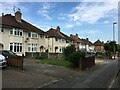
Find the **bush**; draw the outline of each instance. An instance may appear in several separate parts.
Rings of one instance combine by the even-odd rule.
[[[72,53],[76,52],[76,49],[74,45],[70,45],[72,46],[69,46],[64,49],[64,54],[63,52],[65,59],[69,59],[69,55]]]
[[[42,54],[38,54],[36,57],[36,59],[46,59],[48,57],[47,53],[40,53]]]
[[[105,56],[105,53],[101,52],[96,52],[96,55],[99,56]]]
[[[85,53],[84,52],[80,52],[78,51],[73,53],[72,53],[68,56],[68,60],[74,64],[76,66],[74,67],[79,67],[79,62],[80,58],[84,58],[85,57]]]

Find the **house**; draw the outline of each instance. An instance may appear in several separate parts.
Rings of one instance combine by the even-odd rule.
[[[71,33],[70,38],[74,40],[73,42],[73,46],[74,44],[77,52],[78,51],[80,50],[80,46],[82,43],[82,42],[78,36],[78,34],[74,35],[72,34]]]
[[[48,52],[53,53],[63,53],[65,47],[66,47],[71,44],[72,44],[72,39],[60,31],[60,27],[58,25],[56,29],[51,28],[46,32],[48,36],[48,38],[46,38],[46,47],[48,48]]]
[[[85,39],[80,39],[82,42],[81,49],[82,49],[88,52],[91,51],[95,50],[94,49],[94,46],[92,42],[88,40],[90,39],[87,38]]]
[[[92,42],[91,41],[90,42],[88,38],[84,39],[80,39],[78,36],[78,34],[74,35],[71,34],[70,37],[71,38],[75,41],[73,41],[73,45],[75,45],[76,49],[76,51],[82,50],[83,51],[90,51],[94,50],[94,46]]]
[[[19,55],[24,55],[28,52],[45,52],[45,39],[46,35],[45,32],[38,28],[26,21],[22,19],[22,13],[19,11],[17,11],[14,16],[10,14],[3,15],[0,17],[0,21],[3,21],[1,22],[0,23],[0,49],[9,50],[13,51],[14,52]]]
[[[104,50],[104,42],[101,42],[98,38],[98,40],[94,42],[94,46],[96,51],[99,52],[103,52]]]

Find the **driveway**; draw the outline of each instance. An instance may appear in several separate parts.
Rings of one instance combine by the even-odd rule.
[[[81,71],[78,69],[70,69],[63,67],[56,66],[44,64],[37,64],[35,59],[24,59],[24,69],[23,71],[21,70],[9,67],[7,69],[3,70],[3,81],[2,79],[3,84],[3,88],[33,88],[37,89],[42,88],[78,88],[100,88],[105,87],[105,88],[109,86],[110,82],[115,75],[117,67],[117,60],[111,60],[97,61],[95,66],[85,71]]]

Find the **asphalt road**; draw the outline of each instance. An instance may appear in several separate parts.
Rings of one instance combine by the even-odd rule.
[[[9,68],[8,68],[5,70],[3,70],[3,81],[2,79],[3,84],[3,88],[36,88],[33,90],[39,90],[39,88],[108,88],[113,80],[117,72],[118,68],[118,60],[101,60],[98,62],[96,62],[96,64],[94,67],[90,68],[87,70],[83,71],[79,71],[79,69],[75,70],[77,69],[72,70],[67,68],[51,65],[43,64],[39,64],[35,63],[35,60],[25,59],[24,65],[24,69],[23,71],[15,69]],[[116,80],[116,85],[118,84]],[[113,87],[113,84],[112,85]]]
[[[117,64],[117,60],[111,61],[112,60],[108,61],[105,63],[101,65],[98,65],[86,71],[85,74],[84,74],[81,76],[74,77],[70,79],[64,79],[58,82],[52,84],[45,87],[43,88],[62,88],[60,87],[64,88],[68,87],[66,88],[108,88],[115,76],[117,71],[116,70],[118,69]],[[116,84],[118,84],[117,81]]]

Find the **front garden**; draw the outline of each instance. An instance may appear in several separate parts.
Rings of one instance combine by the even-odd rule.
[[[62,54],[64,54],[64,58],[60,59],[55,58],[53,59],[48,58],[47,55],[49,54],[45,53],[38,54],[38,56],[36,56],[37,62],[37,63],[48,64],[54,65],[61,66],[69,68],[76,68],[85,69],[94,65],[95,65],[94,61],[95,61],[94,57],[91,58],[91,55],[90,57],[86,57],[86,53],[84,52],[76,51],[76,49],[74,45],[70,45],[72,46],[69,46],[64,49],[64,53]]]

